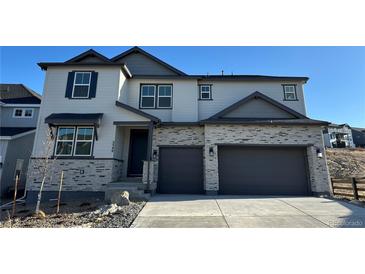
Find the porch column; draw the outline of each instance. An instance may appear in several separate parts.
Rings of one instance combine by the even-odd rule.
[[[148,133],[147,152],[146,158],[147,166],[147,190],[149,191],[151,190],[150,186],[151,172],[150,173],[152,157],[152,146],[153,132],[154,126],[152,120],[148,125]]]

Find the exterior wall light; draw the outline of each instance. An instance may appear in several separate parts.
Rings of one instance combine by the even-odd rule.
[[[323,155],[320,148],[316,148],[317,157],[319,158],[323,158]]]
[[[209,147],[209,154],[210,156],[214,156],[214,149],[211,145],[211,147]]]
[[[157,150],[153,150],[153,155],[152,156],[153,160],[156,160],[157,158]]]

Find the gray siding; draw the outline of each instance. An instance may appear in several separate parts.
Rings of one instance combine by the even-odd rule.
[[[21,105],[18,107],[1,107],[0,111],[1,113],[1,127],[36,127],[37,123],[37,120],[39,112],[39,107],[35,108],[36,107],[21,107]],[[23,118],[13,118],[13,113],[15,108],[20,108],[33,109],[33,117],[31,118],[21,117]]]
[[[35,133],[31,133],[13,140],[9,141],[6,154],[6,158],[4,162],[1,180],[1,187],[0,192],[2,196],[5,193],[9,187],[13,186],[14,182],[15,167],[17,159],[24,159],[22,171],[20,181],[20,188],[24,188],[25,185],[27,169],[32,150]]]
[[[288,83],[290,82],[275,82],[241,81],[200,81],[199,84],[212,84],[212,96],[213,100],[206,100],[208,101],[200,100],[199,103],[199,119],[206,119],[231,105],[236,102],[248,96],[254,92],[258,91],[269,97],[290,108],[306,116],[302,84],[298,82]],[[297,93],[298,101],[285,101],[282,84],[297,84]]]
[[[137,53],[133,53],[119,60],[118,61],[118,62],[126,64],[129,70],[131,71],[132,75],[176,75],[176,73],[153,60],[141,54]]]
[[[227,113],[224,117],[229,118],[285,118],[294,118],[294,116],[283,110],[261,99],[252,99],[231,112]]]

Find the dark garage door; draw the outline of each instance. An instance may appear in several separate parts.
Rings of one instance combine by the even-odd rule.
[[[219,155],[219,193],[224,194],[233,195],[237,194],[244,195],[309,195],[305,152],[305,148],[289,147],[257,147],[221,146],[218,151]]]
[[[203,193],[203,155],[201,147],[160,147],[159,156],[159,175],[157,192],[165,194],[199,194]]]

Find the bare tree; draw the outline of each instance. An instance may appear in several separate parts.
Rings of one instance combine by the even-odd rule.
[[[37,159],[40,161],[38,166],[40,167],[39,173],[42,174],[42,180],[39,191],[37,199],[36,209],[35,210],[35,214],[38,216],[40,213],[40,205],[44,186],[47,179],[48,178],[52,181],[53,174],[52,169],[53,169],[56,158],[52,157],[53,151],[54,137],[53,133],[52,128],[48,127],[46,131],[46,138],[43,142],[44,152],[43,156],[45,156],[41,159]]]

